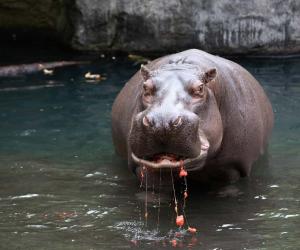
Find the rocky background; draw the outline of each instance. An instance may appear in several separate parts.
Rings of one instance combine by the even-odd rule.
[[[177,51],[189,48],[199,48],[210,52],[224,54],[294,54],[300,52],[300,0],[185,0],[47,0],[39,1],[33,0],[0,0],[0,42],[52,42],[63,44],[78,50],[106,51],[147,52]]]

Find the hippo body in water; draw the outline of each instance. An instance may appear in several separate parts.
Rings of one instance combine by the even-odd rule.
[[[117,153],[127,159],[129,168],[139,177],[144,165],[153,178],[165,174],[166,179],[170,179],[170,170],[174,172],[183,165],[187,172],[189,178],[199,181],[209,182],[215,180],[235,181],[240,177],[249,176],[253,163],[264,151],[273,126],[273,113],[271,105],[261,86],[248,71],[236,63],[200,50],[192,49],[157,59],[144,66],[128,81],[115,100],[112,109],[112,132],[113,140]]]

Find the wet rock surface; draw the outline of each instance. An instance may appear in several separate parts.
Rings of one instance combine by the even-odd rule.
[[[176,51],[194,47],[221,54],[247,54],[252,53],[263,54],[300,53],[300,2],[296,0],[285,1],[281,0],[270,1],[264,0],[244,1],[240,0],[232,1],[228,0],[220,1],[200,1],[192,0],[188,2],[177,0],[164,1],[116,0],[109,1],[85,0],[74,0],[62,1],[58,0],[36,1],[29,0],[23,1],[3,0],[0,4],[0,30],[6,29],[29,30],[52,30],[53,34],[73,47],[80,50],[110,50],[156,52],[165,51]]]

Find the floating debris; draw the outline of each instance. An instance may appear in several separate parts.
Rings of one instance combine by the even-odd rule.
[[[46,75],[53,75],[54,71],[55,70],[49,70],[45,68],[44,70],[43,68],[43,73]]]
[[[20,136],[24,137],[32,135],[32,134],[37,132],[36,129],[29,129],[22,131],[20,134]]]
[[[91,72],[87,72],[84,76],[86,79],[93,80],[101,80],[102,79],[100,74],[91,74]]]
[[[87,215],[99,213],[99,211],[97,210],[90,210],[86,213]]]
[[[234,226],[234,224],[224,224],[220,227],[225,228]]]
[[[257,195],[259,196],[255,196],[254,199],[258,199],[265,200],[267,199],[266,196],[262,195]]]
[[[287,208],[280,208],[279,211],[287,211],[289,209]]]
[[[87,174],[83,177],[88,178],[89,178],[97,176],[107,176],[107,173],[102,173],[104,172],[95,171],[97,172]]]
[[[129,54],[128,57],[129,59],[133,61],[137,64],[146,64],[150,62],[151,60],[148,58],[138,55],[133,54]]]
[[[28,219],[29,219],[33,217],[37,215],[35,214],[31,214],[27,213],[26,216]]]

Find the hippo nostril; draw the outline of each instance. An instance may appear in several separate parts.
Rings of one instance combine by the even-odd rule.
[[[150,122],[148,117],[145,115],[142,120],[142,122],[145,127],[149,127],[152,126],[151,122]]]
[[[182,118],[183,117],[179,116],[176,118],[177,119],[173,121],[173,126],[176,127],[180,126],[182,123]]]

